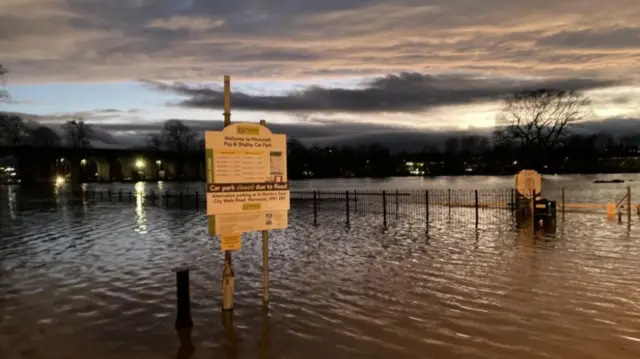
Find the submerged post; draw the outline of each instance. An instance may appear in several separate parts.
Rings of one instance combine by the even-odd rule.
[[[565,189],[566,188],[562,187],[562,193],[561,197],[562,211],[563,218],[564,220],[565,208]]]
[[[429,192],[427,189],[425,192],[425,209],[426,231],[428,234],[429,224]]]
[[[476,188],[475,193],[475,225],[476,229],[478,228],[479,216],[478,190]]]
[[[530,215],[532,234],[535,228],[535,210],[536,192],[534,188],[532,191],[532,195],[530,205],[530,211],[531,211]]]
[[[346,226],[348,227],[350,224],[350,209],[349,202],[350,200],[349,195],[349,191],[347,190],[345,194],[346,202]]]
[[[268,240],[269,236],[267,230],[263,230],[261,234],[262,234],[262,268],[263,300],[263,304],[264,308],[267,308],[269,303],[269,293],[268,280],[269,276],[268,253]],[[264,120],[260,120],[260,125],[265,126],[267,122]]]
[[[386,191],[383,190],[382,193],[382,198],[383,216],[383,223],[384,229],[387,229],[387,216],[386,195]]]
[[[318,193],[319,192],[315,191],[313,193],[313,212],[314,222],[314,226],[317,225],[317,197]]]
[[[233,309],[234,283],[234,274],[232,268],[232,264],[231,251],[225,251],[222,289],[223,297],[223,310],[227,311]],[[230,109],[231,105],[230,96],[230,76],[226,75],[224,77],[224,127],[231,125],[231,118]]]
[[[395,191],[395,211],[396,219],[398,218],[399,208],[399,193],[397,189]]]
[[[177,306],[177,313],[175,325],[175,329],[179,330],[182,329],[192,328],[193,326],[190,307],[190,296],[189,273],[189,268],[179,268],[174,271],[176,271],[176,284]]]
[[[629,185],[627,188],[627,208],[628,220],[628,224],[632,223],[631,222],[631,189]]]
[[[354,213],[358,214],[357,213],[357,191],[355,190],[353,191],[354,207]]]

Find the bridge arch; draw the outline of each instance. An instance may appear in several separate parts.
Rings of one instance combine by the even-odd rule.
[[[105,157],[92,156],[81,159],[80,164],[80,181],[83,182],[108,181],[110,178],[110,173],[111,167],[109,162]]]

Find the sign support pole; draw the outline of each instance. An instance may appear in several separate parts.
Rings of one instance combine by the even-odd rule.
[[[223,311],[229,311],[233,310],[234,284],[234,273],[232,267],[232,262],[231,251],[227,250],[224,255],[224,264],[222,288],[223,300]],[[230,76],[224,75],[224,127],[231,125],[231,116],[230,109],[231,105],[230,96]]]
[[[261,234],[262,234],[262,267],[263,301],[263,306],[265,309],[268,308],[269,302],[269,289],[268,285],[269,279],[269,253],[268,242],[269,236],[267,230],[263,230]],[[266,120],[260,120],[260,126],[266,126]]]

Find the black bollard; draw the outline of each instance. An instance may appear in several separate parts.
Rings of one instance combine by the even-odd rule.
[[[196,211],[199,207],[199,195],[197,190],[195,193],[195,203]]]
[[[176,330],[184,329],[193,327],[190,306],[189,268],[176,269],[176,273],[177,313],[175,325]]]

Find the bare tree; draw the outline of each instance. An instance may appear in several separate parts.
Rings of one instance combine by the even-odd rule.
[[[9,93],[6,89],[5,75],[9,73],[9,70],[1,64],[0,65],[0,101],[8,100],[9,98]]]
[[[51,128],[44,126],[40,126],[30,132],[29,136],[31,144],[35,146],[44,147],[56,147],[60,146],[61,142],[60,138]]]
[[[156,134],[153,134],[148,136],[147,141],[147,146],[150,150],[155,151],[160,151],[162,147],[162,139],[160,135]]]
[[[0,113],[0,141],[9,145],[14,146],[22,144],[27,136],[26,126],[23,120],[19,116],[11,114],[4,114]]]
[[[458,152],[459,148],[459,139],[456,137],[450,137],[445,140],[444,145],[444,149],[445,153],[450,154],[455,154]]]
[[[187,126],[180,120],[169,120],[165,122],[162,132],[161,137],[166,147],[170,151],[174,151],[180,153],[184,153],[194,149],[196,145],[196,133]]]
[[[63,125],[66,135],[69,146],[73,148],[86,148],[90,147],[90,139],[92,135],[92,131],[91,127],[82,120],[80,119],[69,121]]]
[[[575,91],[541,89],[541,90],[519,92],[505,100],[504,107],[497,119],[497,127],[494,133],[496,144],[527,147],[531,147],[541,150],[555,150],[567,136],[571,127],[585,118],[590,101],[582,93]]]

